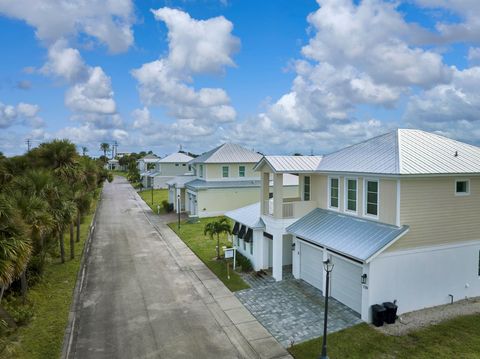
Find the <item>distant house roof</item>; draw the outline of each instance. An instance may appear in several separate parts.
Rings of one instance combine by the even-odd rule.
[[[435,134],[419,130],[407,129],[399,129],[365,141],[324,156],[317,168],[317,172],[345,172],[402,175],[480,173],[480,148]]]
[[[265,224],[260,216],[260,202],[254,204],[226,212],[225,215],[235,221],[247,226],[248,227],[254,229],[260,229],[265,228]]]
[[[186,163],[192,160],[194,158],[183,153],[177,152],[169,155],[159,160],[158,163]]]
[[[239,145],[231,143],[226,143],[205,153],[196,158],[191,161],[192,164],[197,163],[257,163],[263,156],[253,151],[247,149]]]
[[[254,180],[232,181],[207,181],[199,179],[194,180],[186,183],[185,187],[196,190],[198,189],[221,188],[241,188],[256,187],[260,187],[260,180]]]
[[[285,229],[287,232],[311,242],[331,250],[363,262],[368,262],[370,258],[383,250],[408,231],[408,226],[398,227],[331,211],[323,209],[317,208],[295,222]]]
[[[195,179],[195,176],[191,175],[185,175],[181,176],[177,176],[170,180],[165,183],[169,186],[174,186],[177,188],[184,188],[185,183],[187,183]]]
[[[154,163],[159,162],[157,161],[161,159],[159,157],[153,154],[147,154],[147,155],[138,160],[138,161],[142,161],[146,163]]]
[[[260,168],[263,164],[267,164],[273,169],[275,173],[286,173],[315,172],[320,163],[322,159],[322,156],[264,156],[257,164],[254,168],[254,170]]]

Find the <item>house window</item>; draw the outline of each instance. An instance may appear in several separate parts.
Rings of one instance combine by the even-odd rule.
[[[180,165],[177,163],[174,165],[177,167]]]
[[[456,195],[469,195],[470,193],[470,181],[468,180],[457,180],[456,179],[455,184]]]
[[[247,241],[243,240],[243,250],[246,251],[246,242]]]
[[[339,206],[339,179],[337,178],[330,178],[330,191],[329,195],[330,199],[329,200],[329,207],[332,208],[338,208]]]
[[[199,165],[199,177],[202,178],[203,178],[203,165]]]
[[[182,166],[186,166],[186,164],[182,164]]]
[[[378,181],[373,181],[367,180],[366,183],[366,213],[367,215],[378,216],[378,185],[379,185]]]
[[[480,250],[479,252],[478,267],[478,276],[480,276]]]
[[[304,179],[304,190],[303,195],[304,201],[309,201],[310,199],[310,176],[305,176]]]
[[[253,255],[253,241],[251,241],[250,244],[250,254]]]
[[[229,167],[227,166],[222,166],[222,177],[225,178],[229,177]]]
[[[239,177],[245,177],[245,166],[239,166]]]
[[[356,212],[357,210],[357,180],[355,179],[347,179],[346,182],[346,210],[349,211]]]

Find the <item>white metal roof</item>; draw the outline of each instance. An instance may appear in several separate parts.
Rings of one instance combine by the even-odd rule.
[[[141,161],[145,163],[155,163],[159,161],[160,159],[159,157],[153,154],[147,154],[147,155],[138,160],[137,162],[141,162]]]
[[[207,152],[192,160],[191,163],[257,163],[263,156],[253,151],[247,149],[239,145],[231,143],[226,143],[214,149]]]
[[[196,177],[193,175],[180,175],[182,176],[177,176],[170,180],[165,183],[170,186],[174,186],[177,188],[184,188],[185,183],[189,182],[195,179]]]
[[[317,172],[345,172],[402,175],[439,174],[480,173],[480,148],[435,134],[419,130],[409,129],[399,129],[365,141],[324,156],[317,168]]]
[[[158,163],[186,163],[192,160],[194,158],[192,157],[180,152],[176,152],[169,155],[159,160]]]
[[[254,204],[226,212],[225,215],[227,217],[233,219],[233,220],[253,229],[258,229],[265,228],[265,225],[260,215],[260,202]]]
[[[320,163],[322,159],[322,156],[264,156],[260,162],[256,165],[254,169],[260,168],[266,162],[275,172],[280,173],[284,173],[315,172]]]
[[[331,250],[363,262],[368,261],[375,255],[382,251],[408,231],[409,227],[407,226],[398,227],[331,211],[323,209],[317,208],[295,222],[285,229],[287,232],[311,242]]]

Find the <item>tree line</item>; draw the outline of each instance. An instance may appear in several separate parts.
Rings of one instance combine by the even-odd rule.
[[[1,305],[1,301],[6,292],[12,289],[12,283],[19,283],[21,293],[25,300],[29,279],[40,277],[47,261],[58,260],[63,264],[68,258],[73,259],[75,255],[75,243],[80,241],[80,226],[83,216],[89,213],[93,201],[98,194],[103,181],[112,178],[103,167],[103,161],[88,158],[84,149],[82,157],[77,151],[75,145],[67,140],[55,140],[42,144],[22,156],[8,157],[0,156],[0,318],[10,326],[15,327],[15,322]],[[65,234],[69,234],[70,253],[66,253]]]

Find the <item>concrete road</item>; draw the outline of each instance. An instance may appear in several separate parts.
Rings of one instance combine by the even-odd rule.
[[[116,176],[114,183],[105,185],[98,210],[94,236],[86,260],[86,272],[75,313],[75,322],[68,358],[279,358],[288,355],[231,294],[170,230],[158,217],[153,215],[125,179]]]

